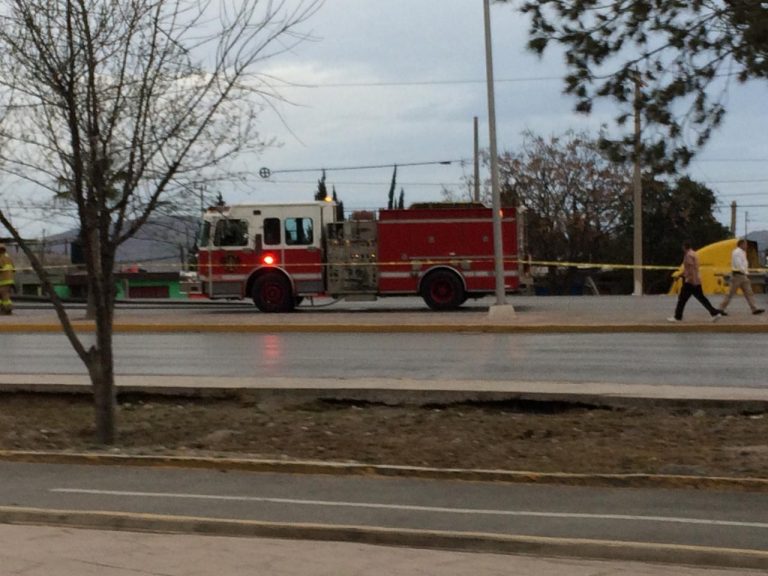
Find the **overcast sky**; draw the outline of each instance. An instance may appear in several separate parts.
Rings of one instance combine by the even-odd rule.
[[[328,0],[308,26],[316,38],[267,63],[268,73],[302,86],[281,89],[292,104],[278,106],[285,125],[273,113],[264,116],[263,133],[278,137],[283,146],[269,150],[254,162],[274,172],[269,180],[254,179],[248,184],[224,194],[229,202],[309,199],[321,172],[280,172],[289,170],[467,160],[467,164],[398,168],[398,187],[404,187],[407,202],[440,199],[441,186],[458,189],[462,176],[472,174],[473,116],[479,116],[481,147],[488,145],[483,14],[483,0]],[[499,150],[516,148],[526,128],[543,135],[559,134],[570,128],[596,131],[602,123],[611,124],[615,110],[609,103],[599,106],[595,115],[586,117],[572,113],[574,100],[562,95],[563,56],[553,51],[541,59],[525,51],[527,22],[508,5],[492,6],[493,58],[495,63],[497,124]],[[689,170],[692,176],[713,188],[724,205],[739,202],[738,232],[743,233],[747,210],[749,230],[768,227],[768,159],[765,82],[731,90],[725,123]],[[392,168],[372,170],[328,171],[328,185],[334,185],[348,208],[375,208],[385,206]],[[730,208],[718,214],[724,224],[730,221]]]
[[[398,189],[405,189],[406,202],[439,200],[442,187],[461,190],[462,177],[472,175],[473,117],[479,116],[481,147],[488,147],[483,0],[326,0],[319,12],[304,27],[314,38],[264,63],[262,71],[294,85],[281,88],[282,95],[290,101],[262,114],[260,127],[265,138],[276,138],[282,145],[266,150],[260,157],[243,159],[240,163],[255,174],[245,184],[229,186],[220,190],[228,203],[310,200],[322,168],[327,168],[328,189],[334,185],[347,210],[385,207],[393,165],[398,163]],[[595,115],[587,117],[572,113],[574,99],[562,95],[562,55],[552,50],[542,60],[526,51],[527,21],[507,4],[492,6],[493,56],[495,65],[497,124],[499,151],[516,149],[525,129],[544,136],[557,135],[569,129],[597,131],[603,122],[612,127],[616,110],[610,102],[597,106]],[[744,234],[746,212],[749,230],[768,229],[768,166],[767,83],[756,83],[731,90],[725,123],[689,170],[692,176],[715,190],[724,208],[717,215],[724,224],[730,224],[730,202],[739,202],[737,233]],[[48,233],[57,232],[55,223],[25,218],[23,209],[14,212],[26,235],[39,235],[41,226],[48,226]],[[375,170],[332,170],[337,168],[385,165]],[[257,174],[260,167],[270,168],[273,177],[262,180]],[[434,163],[453,160],[451,165],[403,166],[412,163]],[[12,198],[12,186],[6,184],[0,192]]]

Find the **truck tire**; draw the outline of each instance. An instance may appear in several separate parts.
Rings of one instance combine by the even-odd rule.
[[[254,283],[252,295],[254,303],[259,310],[266,313],[288,312],[294,309],[295,304],[295,300],[290,282],[283,274],[272,272],[263,275],[256,279]]]
[[[462,303],[466,301],[466,295],[461,280],[455,273],[445,270],[438,270],[427,275],[424,279],[422,285],[421,294],[424,300],[429,307],[434,310],[451,310],[459,307]]]

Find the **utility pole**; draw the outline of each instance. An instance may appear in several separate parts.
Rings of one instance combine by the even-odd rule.
[[[730,227],[731,233],[736,238],[736,233],[737,211],[737,202],[732,200],[731,207],[731,223]]]
[[[479,203],[480,201],[480,179],[479,170],[480,166],[479,153],[479,125],[478,118],[476,115],[474,118],[474,188],[474,202]]]
[[[505,289],[503,243],[502,234],[500,191],[498,169],[494,84],[492,52],[491,22],[490,17],[490,5],[489,0],[484,0],[484,18],[486,62],[490,148],[490,162],[492,197],[495,282],[496,306],[502,308],[505,304]]]
[[[638,72],[634,73],[634,159],[633,182],[633,267],[634,288],[633,295],[640,297],[643,293],[643,258],[642,241],[643,237],[642,228],[642,186],[641,163],[641,119],[640,115],[641,109],[641,80]]]
[[[45,227],[42,231],[42,248],[40,252],[40,264],[43,269],[46,265],[46,250],[47,252],[46,243],[46,231]]]
[[[199,192],[200,200],[200,208],[201,214],[205,214],[205,197],[206,187],[204,183],[202,183],[196,186]]]

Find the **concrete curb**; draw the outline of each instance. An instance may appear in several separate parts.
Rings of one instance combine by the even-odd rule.
[[[118,383],[115,393],[119,399],[135,395],[144,397],[210,399],[240,399],[247,397],[255,401],[278,399],[286,403],[300,404],[305,402],[329,400],[378,403],[388,405],[423,406],[429,404],[444,404],[513,402],[526,403],[559,403],[600,408],[654,408],[660,406],[691,410],[705,409],[757,412],[768,412],[768,397],[736,397],[712,396],[708,397],[632,395],[613,392],[531,391],[524,389],[496,390],[480,390],[437,388],[397,389],[382,387],[353,387],[347,381],[345,387],[265,387],[229,386],[211,387],[189,383],[182,385],[141,385]],[[0,394],[41,394],[83,396],[91,397],[93,392],[91,383],[13,382],[3,381],[0,374]]]
[[[0,461],[76,465],[160,467],[220,470],[232,470],[261,473],[301,474],[392,477],[455,481],[551,484],[574,486],[593,486],[647,488],[748,491],[753,492],[768,492],[768,478],[707,477],[699,476],[641,474],[584,474],[450,468],[450,469],[409,466],[311,461],[297,461],[235,458],[189,457],[166,455],[127,455],[123,454],[20,451],[0,451]]]
[[[205,381],[180,377],[163,377],[163,384],[146,384],[147,376],[117,377],[116,394],[122,400],[136,395],[144,397],[226,400],[277,401],[286,405],[317,401],[361,402],[394,406],[452,405],[466,403],[568,404],[583,407],[616,409],[637,408],[654,409],[661,406],[683,410],[718,410],[761,413],[768,412],[768,392],[757,394],[751,389],[730,388],[694,392],[643,388],[637,391],[625,391],[609,384],[585,390],[562,383],[501,383],[499,387],[484,387],[474,382],[443,383],[436,386],[424,381],[406,382],[401,379],[372,382],[368,379],[342,381],[339,385],[303,379],[288,383],[260,380],[260,387],[247,380],[237,380],[212,387]],[[90,397],[94,393],[86,375],[0,375],[0,394],[41,394],[83,396]]]
[[[14,507],[0,507],[0,522],[10,524],[66,526],[76,528],[103,529],[163,533],[199,534],[220,536],[273,538],[351,542],[365,544],[508,554],[519,554],[694,565],[763,570],[768,569],[768,552],[753,550],[598,540],[518,536],[488,533],[433,531],[408,529],[394,529],[349,525],[291,524],[181,516],[172,516],[96,511],[54,510]]]
[[[326,324],[208,324],[200,323],[178,324],[128,323],[115,322],[114,333],[325,333],[481,333],[504,334],[549,333],[713,333],[742,333],[749,334],[768,333],[768,324],[720,324],[704,323],[671,324],[653,323],[613,324],[600,323],[590,324],[449,324],[410,324],[406,323],[384,324],[354,324],[350,323]],[[0,324],[0,333],[62,333],[61,325],[54,323],[4,323]],[[77,332],[92,332],[96,329],[92,322],[76,320],[73,324]]]

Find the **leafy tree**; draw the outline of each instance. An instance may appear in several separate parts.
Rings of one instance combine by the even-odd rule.
[[[569,71],[565,79],[565,92],[577,98],[576,110],[589,113],[596,98],[609,97],[621,104],[621,112],[618,119],[621,124],[632,114],[634,105],[633,84],[636,79],[644,85],[638,105],[646,126],[653,125],[659,129],[654,137],[646,130],[643,157],[644,164],[671,171],[674,167],[687,164],[696,149],[706,142],[725,114],[725,97],[731,80],[768,79],[768,4],[754,0],[618,0],[607,2],[600,0],[522,0],[521,11],[531,16],[529,48],[540,55],[552,42],[563,46]],[[617,157],[629,157],[634,143],[629,134],[623,141],[603,143]],[[693,147],[684,143],[690,132],[695,134]]]
[[[388,201],[387,208],[391,210],[396,207],[395,192],[396,187],[397,169],[397,165],[395,165],[393,171],[390,187],[388,195]]]
[[[502,205],[519,207],[525,210],[527,252],[537,261],[593,263],[616,262],[621,255],[616,240],[626,222],[622,220],[627,204],[631,202],[631,172],[628,165],[613,163],[599,145],[599,139],[587,133],[570,131],[561,136],[542,137],[526,130],[523,135],[523,143],[517,151],[504,151],[498,161]],[[549,282],[553,290],[560,291],[570,284],[575,268],[551,266]],[[486,205],[490,204],[490,190],[487,182],[483,186],[482,199]],[[470,201],[473,196],[471,182],[460,195]],[[450,201],[456,199],[456,194],[444,189],[443,196]],[[486,152],[483,162],[489,164]]]
[[[116,415],[112,334],[115,292],[114,266],[117,247],[136,234],[160,205],[182,201],[196,183],[209,182],[226,168],[225,161],[244,151],[258,151],[268,144],[257,134],[255,121],[264,103],[254,95],[264,94],[264,82],[255,74],[257,65],[276,52],[286,50],[299,40],[298,28],[320,5],[322,0],[303,0],[199,2],[195,0],[0,0],[0,106],[2,147],[0,162],[5,172],[23,180],[35,190],[65,195],[77,208],[89,290],[96,304],[94,344],[81,342],[41,263],[6,214],[0,209],[0,221],[24,250],[54,305],[66,335],[87,369],[94,389],[97,440],[108,445],[115,441]]]
[[[405,195],[404,190],[405,189],[401,188],[397,204],[397,208],[401,210],[405,208]]]
[[[625,207],[631,198],[631,173],[625,165],[617,165],[608,160],[599,148],[597,140],[588,134],[569,131],[562,136],[546,138],[526,132],[519,152],[504,152],[499,159],[502,204],[520,206],[526,209],[528,247],[536,260],[578,262],[604,262],[614,257],[614,240],[624,223],[621,218]]]
[[[630,264],[633,258],[633,222],[632,175],[628,165],[613,163],[600,146],[600,137],[569,131],[562,136],[545,138],[526,131],[521,148],[515,152],[505,151],[499,159],[502,204],[525,207],[528,252],[538,261],[608,264]],[[682,240],[689,239],[698,247],[729,237],[728,230],[713,217],[717,204],[713,190],[685,176],[673,181],[645,176],[643,186],[643,252],[646,265],[670,266],[679,264]],[[552,267],[549,278],[550,288],[562,292],[570,285],[577,271],[572,267]],[[648,292],[667,291],[669,284],[669,271],[645,271],[644,280]],[[614,289],[627,293],[632,291],[632,271],[613,273]],[[488,203],[490,192],[487,182],[483,188],[484,201]],[[456,195],[444,190],[446,200],[454,200]],[[464,197],[471,198],[472,191],[469,185],[463,193]]]
[[[684,240],[690,240],[694,246],[701,247],[728,238],[730,231],[716,220],[713,214],[717,204],[714,192],[706,186],[687,177],[683,177],[671,182],[658,179],[646,178],[643,184],[643,252],[645,265],[677,266],[682,259],[681,246]],[[622,261],[630,261],[632,257],[632,237],[633,215],[632,208],[629,204],[622,217],[623,224],[617,244],[623,249]],[[644,275],[644,290],[649,293],[666,292],[669,288],[671,278],[669,270],[647,270]],[[632,283],[628,273],[627,286]]]
[[[324,201],[328,197],[328,193],[326,183],[326,171],[322,169],[322,175],[318,182],[317,190],[314,197],[315,201]]]
[[[339,221],[344,220],[344,206],[343,201],[340,201],[338,197],[337,192],[334,185],[332,188],[332,199],[336,204],[336,216]]]

